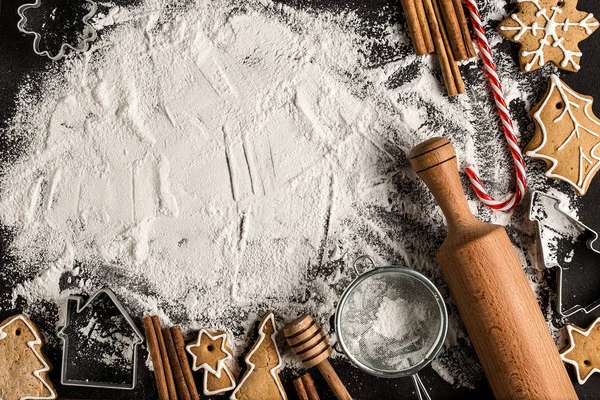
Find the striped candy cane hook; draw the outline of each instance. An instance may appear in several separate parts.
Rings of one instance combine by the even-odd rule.
[[[469,10],[471,19],[475,34],[480,56],[484,64],[484,70],[492,88],[495,101],[502,122],[503,128],[508,145],[513,158],[516,174],[516,189],[515,193],[508,195],[502,200],[497,200],[493,198],[487,193],[483,187],[483,183],[479,177],[476,166],[472,164],[464,168],[477,195],[483,203],[493,209],[503,211],[508,211],[513,209],[521,203],[526,191],[526,176],[524,160],[515,133],[512,121],[505,100],[503,90],[498,77],[490,46],[485,34],[478,7],[475,0],[464,0]]]

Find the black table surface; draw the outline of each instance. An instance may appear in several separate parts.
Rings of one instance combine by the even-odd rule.
[[[16,10],[25,0],[0,0],[0,163],[10,162],[18,147],[11,146],[6,120],[15,112],[15,98],[20,86],[28,77],[35,86],[37,74],[47,69],[52,61],[36,55],[31,50],[31,38],[20,33],[16,26],[18,18]],[[416,398],[411,379],[384,380],[372,377],[351,366],[347,361],[337,358],[332,362],[354,399],[383,399]],[[134,391],[79,388],[59,385],[60,351],[51,348],[48,354],[54,366],[51,376],[62,398],[109,399],[153,399],[157,397],[152,372],[145,366],[146,348],[142,346],[139,359],[138,383]],[[383,20],[402,29],[406,29],[398,0],[278,0],[293,7],[320,10],[352,10],[365,21],[380,24]],[[600,71],[600,32],[581,44],[583,56],[579,73],[561,73],[561,78],[576,90],[600,99],[600,82],[598,78]],[[430,368],[426,368],[419,374],[434,399],[481,399],[494,398],[484,377],[477,383],[475,389],[454,388]],[[600,215],[597,211],[597,203],[600,198],[600,183],[596,180],[586,196],[578,200],[580,218],[593,229],[600,230]],[[0,320],[18,311],[4,307],[14,284],[5,268],[0,275]],[[596,374],[583,386],[574,383],[580,398],[595,399],[600,397],[600,374]],[[600,269],[594,268],[599,261],[595,254],[585,254],[580,261],[589,267],[584,271],[587,276],[600,276]],[[335,398],[318,373],[312,373],[323,399]],[[600,15],[600,3],[596,0],[579,0],[579,8]],[[598,311],[588,315],[577,315],[569,321],[585,327],[600,315]],[[291,399],[296,397],[290,380],[295,377],[293,372],[285,371],[281,375]],[[10,232],[0,225],[0,246],[5,249],[10,240]],[[471,347],[466,346],[458,350],[465,360],[477,360]],[[2,266],[10,265],[11,260],[5,251],[0,251]],[[517,63],[517,45],[509,44],[512,57]],[[564,192],[568,192],[572,189],[557,181],[554,185]],[[526,144],[532,134],[531,129],[520,139]],[[595,115],[600,115],[600,100],[594,104]],[[582,289],[580,284],[567,288],[574,293]],[[126,4],[135,2],[131,0],[115,0],[115,4]],[[506,5],[506,11],[514,11],[514,2]],[[466,369],[479,369],[469,365],[461,365]],[[543,95],[545,88],[540,88],[539,96]],[[381,10],[385,10],[386,16],[382,16]],[[64,5],[73,0],[64,0]]]

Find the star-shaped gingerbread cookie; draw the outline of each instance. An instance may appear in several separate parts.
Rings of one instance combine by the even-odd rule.
[[[600,372],[600,318],[597,318],[587,330],[582,329],[573,325],[567,325],[567,331],[569,338],[569,345],[562,351],[560,355],[563,361],[574,366],[579,384],[584,384],[594,372]]]
[[[528,72],[541,68],[546,62],[552,62],[562,69],[575,72],[580,69],[579,61],[582,55],[579,48],[579,43],[593,33],[600,25],[591,13],[583,12],[576,9],[578,0],[517,0],[519,11],[503,21],[500,25],[500,33],[511,41],[521,44],[520,57],[521,70]]]
[[[222,331],[214,332],[205,329],[201,329],[195,342],[186,346],[187,351],[192,355],[193,359],[192,369],[196,371],[204,369],[203,384],[203,393],[208,396],[219,395],[235,388],[236,384],[236,380],[229,367],[226,363],[233,358],[232,351],[227,333]]]

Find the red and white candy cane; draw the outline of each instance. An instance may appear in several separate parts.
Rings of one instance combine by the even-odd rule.
[[[501,200],[496,200],[487,193],[483,187],[483,183],[479,177],[476,166],[472,164],[466,167],[465,170],[477,195],[483,203],[493,209],[503,211],[507,211],[511,210],[520,204],[526,192],[526,175],[523,157],[515,133],[512,121],[505,100],[503,90],[498,77],[490,46],[485,34],[478,7],[475,0],[463,0],[469,10],[472,23],[476,37],[476,42],[479,48],[479,52],[484,64],[484,70],[492,88],[496,104],[502,123],[506,139],[512,155],[516,172],[516,191]]]

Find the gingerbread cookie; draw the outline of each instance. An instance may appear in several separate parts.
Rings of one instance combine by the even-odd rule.
[[[193,359],[192,369],[196,371],[204,369],[203,384],[203,391],[206,396],[220,395],[235,388],[236,384],[236,380],[226,362],[233,358],[228,336],[225,331],[216,332],[203,329],[199,331],[197,341],[186,346],[186,350],[192,355]]]
[[[523,71],[532,71],[540,68],[547,62],[551,62],[562,69],[575,72],[580,69],[579,62],[582,55],[578,45],[598,28],[599,22],[589,13],[577,10],[577,0],[518,0],[519,12],[510,16],[500,24],[500,33],[511,41],[521,44],[520,54],[520,64]]]
[[[48,372],[51,368],[51,364],[41,351],[42,343],[42,336],[36,326],[31,322],[27,316],[21,314],[6,319],[0,326],[0,399],[4,400],[45,399],[57,399],[57,393],[48,377]]]
[[[247,368],[237,387],[230,398],[232,400],[287,400],[286,394],[278,375],[282,363],[279,351],[276,344],[275,338],[277,334],[277,326],[272,312],[268,312],[259,325],[258,330],[259,336],[252,348],[245,359]]]
[[[526,148],[526,154],[531,158],[543,160],[547,163],[546,177],[567,181],[579,195],[585,195],[593,178],[600,167],[600,121],[594,114],[592,110],[593,98],[579,94],[564,83],[556,75],[552,75],[548,90],[543,101],[531,111],[537,127],[533,138]]]
[[[567,331],[569,338],[569,345],[562,351],[560,355],[563,361],[574,366],[579,384],[584,384],[594,372],[600,372],[600,318],[597,318],[586,331],[573,325],[567,325]]]

